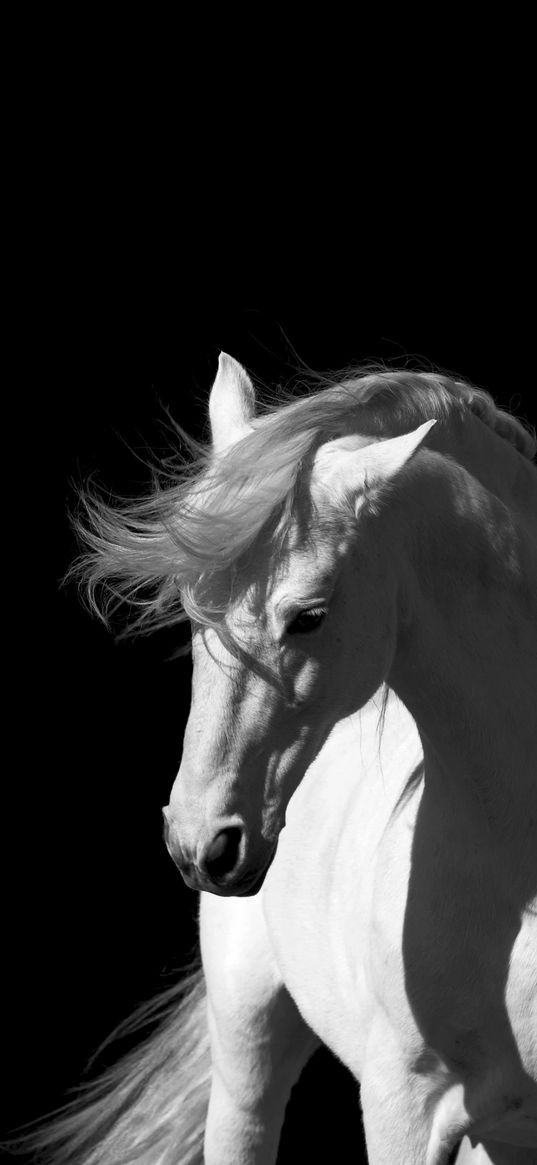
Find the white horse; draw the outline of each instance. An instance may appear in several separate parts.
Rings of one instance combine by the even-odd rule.
[[[200,924],[203,970],[149,1043],[92,1089],[85,1104],[61,1117],[48,1136],[58,1161],[160,1165],[275,1165],[288,1093],[319,1041],[329,1046],[360,1083],[369,1165],[535,1165],[537,1158],[537,485],[534,438],[480,390],[438,374],[378,372],[357,375],[255,418],[253,386],[242,367],[223,354],[210,400],[212,451],[196,474],[121,512],[90,502],[89,589],[106,577],[139,600],[143,616],[170,623],[185,609],[193,624],[193,694],[181,765],[165,814],[168,847],[189,886],[202,891]]]

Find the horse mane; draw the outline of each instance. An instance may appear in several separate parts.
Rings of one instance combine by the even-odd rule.
[[[277,550],[289,530],[299,478],[321,444],[351,431],[378,438],[397,435],[430,419],[445,420],[471,412],[527,459],[536,457],[537,437],[519,420],[496,405],[489,392],[440,372],[354,368],[328,378],[316,377],[315,391],[298,398],[288,391],[261,406],[260,414],[252,423],[252,432],[216,461],[209,446],[193,440],[173,421],[173,429],[191,454],[186,460],[180,447],[154,472],[151,493],[138,499],[107,502],[90,483],[80,494],[80,508],[72,523],[85,550],[67,575],[78,577],[88,604],[105,621],[124,600],[134,605],[138,614],[129,631],[147,631],[176,624],[189,617],[201,625],[220,625],[244,560],[261,534]]]

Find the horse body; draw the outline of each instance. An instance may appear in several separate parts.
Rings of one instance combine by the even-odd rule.
[[[364,376],[256,420],[253,388],[244,370],[223,355],[210,401],[213,453],[193,485],[119,516],[102,504],[89,534],[93,583],[108,576],[116,587],[160,582],[152,608],[158,619],[180,596],[193,624],[193,695],[181,766],[165,811],[167,846],[189,886],[202,891],[201,940],[213,1071],[205,1140],[205,1165],[274,1165],[289,1090],[320,1039],[325,1042],[358,1079],[370,1165],[449,1165],[532,1165],[537,1158],[537,575],[535,442],[481,391],[447,378],[405,374]],[[379,714],[374,700],[382,684],[391,691]],[[161,1144],[172,1117],[144,1145]],[[176,1165],[172,1147],[157,1160]]]
[[[350,579],[367,618],[358,615],[358,645],[348,669],[337,625],[332,659],[331,725],[346,715],[337,673],[343,673],[359,708],[374,679],[385,678],[413,715],[389,712],[388,789],[381,798],[377,764],[365,761],[353,781],[353,766],[321,758],[297,786],[263,894],[270,938],[283,981],[309,1025],[360,1079],[368,1152],[373,1164],[441,1165],[466,1135],[491,1161],[530,1160],[537,1149],[537,843],[537,789],[535,783],[536,596],[537,562],[533,531],[528,539],[527,501],[532,489],[529,466],[473,418],[467,419],[461,442],[459,425],[445,426],[400,474],[391,504],[363,525],[359,560],[353,560]],[[352,445],[345,438],[317,456],[309,488],[319,506],[353,488]],[[353,559],[343,532],[335,523],[322,530],[333,554],[304,556],[297,571],[311,597],[326,594],[326,562],[341,575],[338,557]],[[237,719],[231,733],[234,771],[252,773]],[[404,795],[404,787],[420,760],[423,747],[423,780]],[[203,764],[214,764],[215,749],[210,741],[199,750]],[[273,605],[291,590],[288,568]],[[261,730],[271,740],[270,712]],[[410,772],[402,758],[407,738]],[[353,618],[348,602],[341,607],[345,618]],[[263,821],[270,835],[274,814]],[[308,724],[297,737],[308,740]],[[229,676],[224,688],[233,701]],[[367,538],[372,525],[377,541]]]

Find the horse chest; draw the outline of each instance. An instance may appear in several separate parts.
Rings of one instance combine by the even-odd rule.
[[[360,895],[347,896],[328,884],[323,866],[323,848],[318,847],[316,863],[312,855],[304,860],[300,877],[288,866],[286,854],[278,855],[278,862],[265,893],[265,911],[270,938],[283,980],[303,1017],[315,1033],[359,1077],[368,1025],[369,997],[361,966],[356,955],[356,947],[365,931],[367,889],[362,886]]]
[[[407,818],[416,812],[411,805],[391,827],[389,821],[394,799],[388,770],[380,780],[376,765],[369,778],[366,757],[362,757],[362,771],[357,776],[356,765],[345,765],[341,756],[337,757],[337,813],[334,809],[334,787],[326,762],[323,774],[308,774],[281,836],[276,859],[268,877],[264,892],[264,906],[271,943],[286,986],[309,1025],[356,1076],[360,1077],[370,1028],[378,1002],[369,962],[378,850],[384,831],[390,830],[390,845],[398,852],[402,865],[407,864],[411,832]],[[405,879],[403,874],[397,910],[401,916],[404,908]]]

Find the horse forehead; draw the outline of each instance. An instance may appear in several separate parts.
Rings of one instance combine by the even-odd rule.
[[[310,598],[327,598],[332,589],[335,576],[348,544],[348,532],[336,523],[331,524],[325,523],[310,531],[306,540],[298,533],[279,562],[274,563],[272,574],[268,579],[262,602],[264,613],[270,620],[270,612],[276,610],[287,601],[304,601]],[[258,596],[254,586],[251,596],[247,596],[247,603],[251,605],[252,612],[259,617]]]
[[[276,593],[297,582],[300,588],[317,584],[321,576],[329,576],[348,546],[350,530],[349,517],[319,506],[305,519],[301,512],[292,518],[286,531],[284,545],[279,549],[274,545],[266,545],[254,554],[249,568],[250,580],[244,580],[239,597],[227,610],[230,623],[245,618],[259,618],[264,606],[274,606]]]

